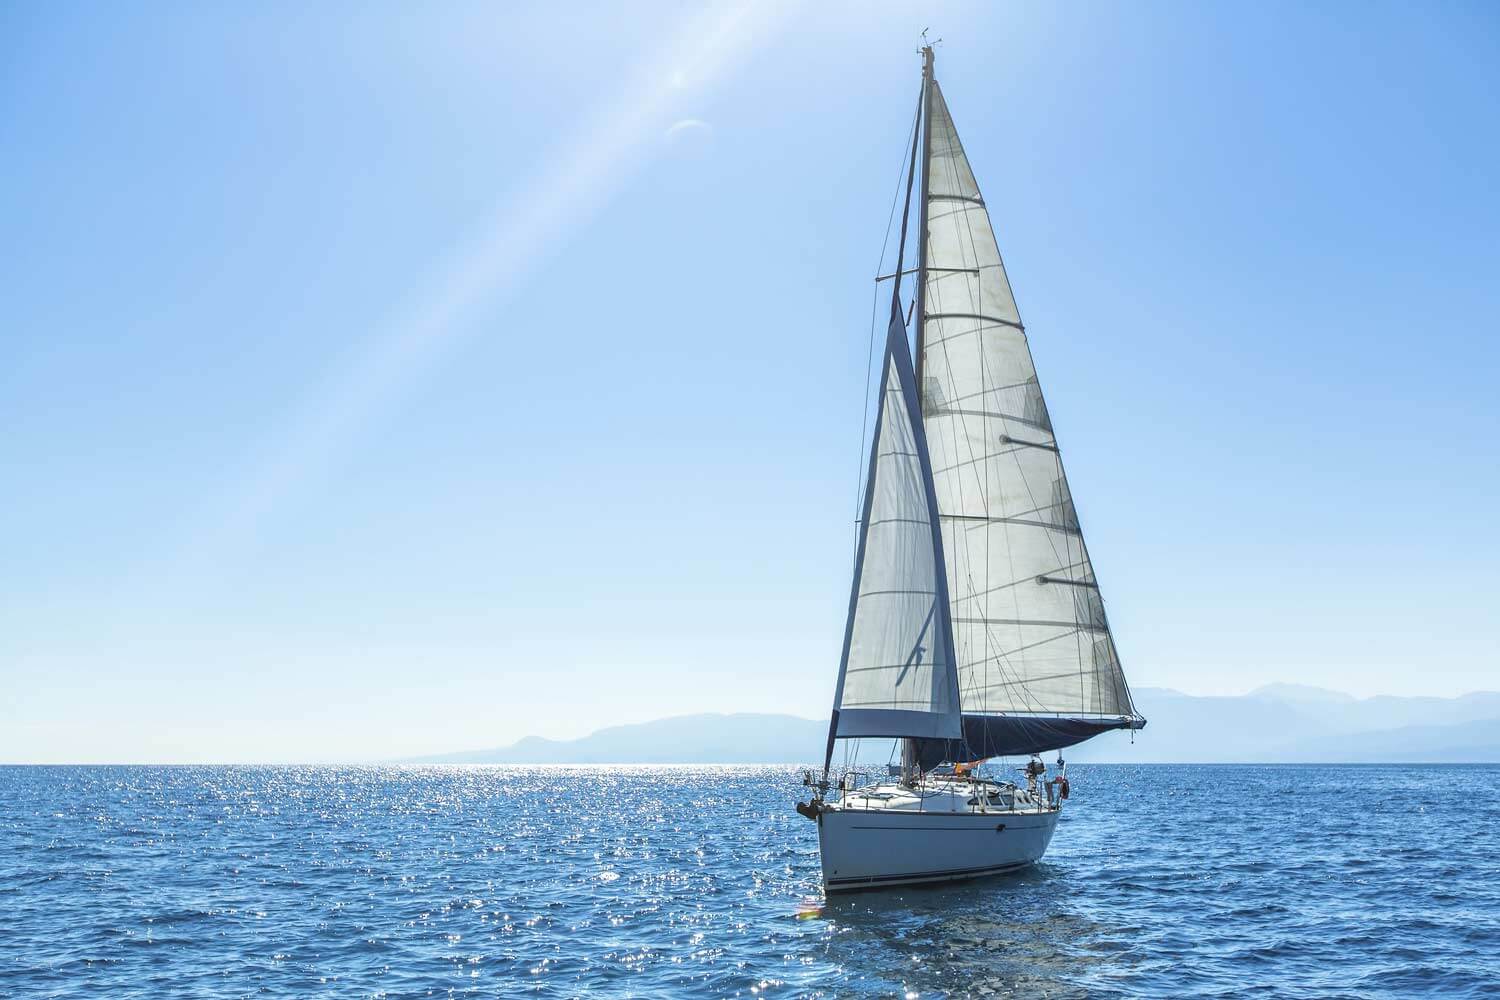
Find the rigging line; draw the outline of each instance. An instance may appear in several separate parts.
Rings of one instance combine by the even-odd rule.
[[[983,634],[986,648],[991,654],[984,662],[986,681],[988,681],[992,664],[999,677],[1002,688],[1009,692],[1008,704],[1041,708],[1040,704],[1032,694],[1024,673],[1024,653],[1030,646],[1024,646],[1018,649],[1007,649],[1001,646],[991,626],[990,597],[999,590],[1009,589],[1013,584],[992,587],[990,552],[993,532],[986,531],[984,541],[986,556],[985,589],[975,596],[980,599]],[[1006,550],[1010,579],[1015,580],[1014,548],[1007,544]],[[981,385],[989,378],[989,367],[981,349],[980,356]],[[985,468],[995,454],[986,435],[985,440]],[[1015,590],[1010,596],[1017,617],[1021,613]],[[1008,544],[1010,538],[1010,531],[1007,527],[1004,532]],[[1002,507],[1005,497],[1002,490]],[[1018,656],[1021,662],[1014,662]]]
[[[1007,516],[989,514],[941,513],[941,517],[957,521],[976,522],[1007,522],[1067,531],[1072,529],[1061,519],[1066,513],[1064,504],[1058,500],[1054,502]],[[1050,511],[1057,511],[1058,521],[1050,521],[1045,519]]]
[[[1002,648],[989,627],[988,600],[983,600],[980,605],[985,608],[985,620],[982,625],[981,634],[988,655],[979,661],[983,666],[985,690],[991,688],[990,673],[992,669],[998,674],[999,686],[1012,692],[1009,701],[1013,704],[1020,703],[1042,708],[1010,662],[1010,653],[1019,651],[1008,651]],[[954,228],[955,241],[961,257],[960,263],[974,266],[964,268],[965,274],[964,282],[971,302],[979,301],[984,283],[978,263],[978,248],[973,229],[971,213],[967,210],[940,213],[938,218],[946,218]],[[982,599],[995,591],[988,586],[990,575],[990,539],[987,531],[984,547],[986,588],[982,590],[977,589],[967,557],[964,564],[970,570],[964,574],[970,596]],[[986,438],[986,456],[977,460],[971,455],[969,461],[959,461],[952,469],[961,504],[963,504],[964,482],[964,468],[980,464],[987,466],[990,459],[995,457]],[[956,414],[959,420],[950,422],[949,428],[954,447],[954,458],[958,458],[957,437],[961,428],[966,440],[970,440],[965,414]],[[943,165],[950,190],[959,190],[962,179],[958,175],[956,158],[950,156]],[[989,366],[986,362],[983,343],[975,343],[980,360],[981,394],[988,393]],[[980,681],[971,658],[970,669],[967,673],[965,688],[972,692],[974,688]],[[945,131],[945,141],[957,144],[961,153],[962,147],[949,118],[949,124]],[[975,473],[981,499],[985,499],[987,494],[986,483],[979,482],[978,469]],[[947,343],[942,343],[943,357],[951,372],[951,358]],[[1007,555],[1011,570],[1011,577],[1014,578],[1014,552],[1007,545]],[[1030,486],[1022,473],[1022,481],[1030,493]],[[1030,496],[1033,507],[1038,507],[1034,494]],[[961,229],[958,218],[961,214],[965,224]],[[1055,543],[1048,542],[1054,546],[1054,556],[1061,560],[1055,549]],[[1017,456],[1018,472],[1022,472]],[[983,337],[976,337],[975,341],[983,341]],[[940,290],[934,287],[933,292],[938,292],[940,298]],[[1016,612],[1019,617],[1020,609],[1016,605]],[[963,547],[967,554],[967,544]],[[996,249],[998,261],[998,245]]]
[[[985,691],[991,686],[989,677],[992,664],[1001,677],[1002,683],[1008,686],[1009,682],[1006,676],[1009,672],[1004,661],[1004,651],[997,648],[994,638],[986,626],[981,633],[986,651],[992,654],[982,658],[984,678],[983,682]],[[971,274],[966,274],[964,281],[971,301],[977,301],[981,290],[974,286],[981,284],[977,256],[973,251],[972,230],[970,234],[970,245],[966,248],[957,229],[956,220],[953,220],[962,263],[967,271],[970,264],[976,265]],[[986,537],[984,547],[984,562],[985,589],[980,590],[976,586],[968,554],[968,545],[964,545],[965,557],[965,582],[971,597],[977,597],[990,592],[989,582],[990,568],[990,539]],[[950,437],[952,441],[954,458],[958,457],[958,432],[961,427],[966,442],[972,440],[964,415],[960,413],[956,422],[950,422]],[[974,464],[971,450],[970,461],[957,463],[953,469],[961,509],[966,509],[963,468]],[[953,158],[949,156],[944,163],[945,178],[951,190],[959,190],[959,180]],[[973,668],[972,652],[966,652],[965,658],[970,660],[970,668],[967,672],[970,691],[980,682]],[[947,342],[940,341],[946,369],[950,372],[954,369]],[[951,116],[946,116],[948,121],[944,136],[945,142],[956,140],[956,132],[952,127]],[[981,356],[981,392],[985,391],[984,385],[985,369],[983,365],[983,343],[976,337],[976,344]],[[979,480],[976,471],[976,483],[979,487],[980,500],[988,507],[986,484]],[[933,297],[940,300],[942,291],[934,289],[938,294]],[[988,618],[986,601],[982,605]],[[940,314],[943,308],[939,301],[938,310]],[[1027,693],[1022,687],[1023,697]],[[1018,606],[1015,613],[1020,614]]]
[[[1028,645],[1011,650],[1001,648],[989,626],[989,619],[982,620],[985,646],[992,654],[985,659],[986,693],[993,687],[997,686],[1009,692],[1007,699],[1010,706],[1018,704],[1028,706],[1037,711],[1046,711],[1031,694],[1026,679],[1021,677],[1011,662],[1011,655],[1022,652],[1032,647]],[[1000,680],[995,686],[988,683],[989,668],[992,662]],[[984,698],[985,710],[989,710],[988,698]],[[1054,641],[1056,637],[1050,637],[1047,641]]]
[[[1012,703],[1016,702],[1015,692],[1019,691],[1021,703],[1040,706],[1025,683],[1020,678],[1019,671],[1010,665],[1008,652],[1000,647],[989,626],[988,600],[981,603],[985,613],[982,633],[986,649],[991,655],[984,658],[983,663],[986,691],[989,687],[989,677],[992,664],[1000,678],[1001,686],[1013,692],[1010,699]],[[969,212],[965,210],[960,212],[948,213],[953,225],[962,263],[975,265],[973,275],[965,275],[964,282],[972,302],[980,301],[983,289],[982,273],[978,267],[978,249]],[[971,573],[966,575],[971,595],[978,596],[991,594],[994,588],[990,588],[990,539],[987,531],[984,544],[985,554],[985,589],[976,594],[975,583]],[[981,383],[981,392],[988,392],[989,367],[985,356],[982,338],[976,337],[976,349],[979,355]],[[949,157],[945,165],[951,190],[960,190],[961,179],[958,175],[955,157]],[[1011,547],[1007,546],[1006,550],[1011,579],[1015,578],[1014,553]],[[951,114],[949,120],[948,139],[957,144],[962,154],[962,145],[951,123]],[[993,455],[986,435],[985,456],[981,461],[986,469]],[[968,432],[967,421],[962,413],[957,422],[962,426],[966,440],[972,440]],[[988,510],[987,482],[980,482],[980,494]],[[952,371],[946,342],[943,347],[945,361]],[[957,216],[963,215],[965,224],[963,232],[959,230]],[[1019,617],[1020,609],[1012,595],[1015,612]],[[973,465],[974,461],[971,453],[971,460],[959,465]],[[1031,494],[1023,473],[1022,480]],[[974,672],[971,667],[970,674],[973,681],[979,680],[972,676]],[[1030,496],[1032,504],[1036,505],[1035,496]],[[997,244],[996,248],[997,260],[999,253]],[[961,472],[958,477],[961,484],[962,478]],[[963,238],[966,234],[967,243]]]
[[[982,399],[988,394],[997,394],[1013,390],[1026,389],[1036,378],[1029,378],[1021,381],[999,385],[987,390],[983,388],[973,392],[960,394],[945,402],[951,405],[967,403],[976,399]],[[936,343],[969,335],[975,332],[971,330],[945,338],[938,338]],[[991,415],[1002,415],[997,412]]]
[[[865,438],[868,431],[869,415],[869,403],[880,290],[878,280],[872,298],[869,340],[867,348],[867,364],[860,444],[857,456],[856,491],[856,524],[863,504],[865,452]],[[902,191],[901,175],[906,170],[909,144],[903,144],[903,152],[898,171],[898,179],[888,214],[887,226],[883,238],[881,255],[876,269],[877,278],[883,270],[894,220],[895,209]],[[910,130],[914,135],[919,123],[920,113],[920,100]]]
[[[1036,364],[1029,346],[1029,339],[1023,326],[1018,324],[1028,360],[1030,361],[1033,375],[1036,381],[1038,395],[1041,400],[1042,412],[1048,414],[1048,424],[1053,423],[1050,419],[1050,410],[1047,406],[1039,378],[1036,373]],[[998,237],[995,241],[997,259],[999,263],[999,273],[1009,295],[1011,302],[1015,309],[1018,321],[1021,317],[1019,306],[1016,302],[1014,290],[1009,281],[1008,272],[1004,264],[1003,255],[998,245]],[[1054,426],[1052,432],[1054,443],[1057,447],[1055,458],[1059,481],[1071,499],[1071,491],[1067,483],[1066,474],[1061,457],[1060,441]],[[1078,543],[1083,561],[1089,565],[1090,574],[1093,574],[1093,569],[1081,528],[1081,519],[1077,514],[1077,505],[1074,501],[1074,518],[1078,528]],[[1081,640],[1081,634],[1080,641],[1076,650],[1079,662],[1080,705],[1084,696],[1083,691],[1083,670]],[[1114,656],[1113,671],[1119,683],[1124,683],[1123,669],[1119,665],[1117,651]],[[1112,637],[1108,627],[1107,614],[1104,618],[1104,633],[1112,645]],[[1133,713],[1133,700],[1129,698],[1128,685],[1126,691],[1127,702]],[[962,150],[962,144],[954,129],[953,138]],[[1071,537],[1066,541],[1071,563]],[[1049,534],[1049,543],[1054,549],[1055,555],[1055,544]],[[1098,680],[1098,670],[1095,664],[1094,669],[1096,683]],[[1101,615],[1103,602],[1100,596]],[[978,192],[977,178],[975,184],[976,192]],[[1027,482],[1028,495],[1031,487]],[[993,236],[993,224],[991,220],[991,231]],[[1031,500],[1035,504],[1034,495]],[[982,192],[978,193],[982,199]],[[1019,467],[1019,457],[1017,463]]]
[[[923,83],[919,100],[919,108],[921,121],[922,177],[917,236],[917,262],[920,273],[913,297],[918,322],[913,341],[914,372],[920,412],[921,397],[925,376],[926,301],[928,292],[930,259],[930,204],[933,94],[937,86],[933,70],[933,53],[929,47],[923,51]]]
[[[969,548],[967,543],[963,547],[965,571],[965,583],[972,598],[989,590],[990,559],[989,538],[986,538],[986,544],[984,548],[984,576],[986,580],[986,591],[981,591],[975,585],[974,566],[969,558]],[[959,495],[959,510],[968,510],[968,503],[965,498],[965,466],[972,465],[972,462],[961,462],[954,466],[954,487]],[[972,440],[967,422],[961,413],[958,421],[950,421],[950,436],[954,457],[959,453],[959,430],[963,429],[963,438],[967,442]],[[975,676],[974,663],[975,658],[974,651],[968,646],[969,630],[965,630],[965,660],[969,662],[969,668],[966,672],[967,687],[972,697],[981,679]],[[1003,677],[1005,668],[992,657],[980,657],[980,663],[984,663],[984,690],[989,689],[990,664],[995,663],[996,669],[1001,670]],[[953,363],[947,343],[940,342],[944,358],[944,365],[948,372],[953,372]],[[980,489],[980,501],[987,505],[985,510],[989,510],[989,501],[985,484],[977,478],[977,485]],[[994,640],[989,635],[989,629],[980,634],[984,643],[984,651],[989,652]],[[937,305],[940,313],[942,309],[942,288],[933,288],[933,299]],[[978,279],[978,267],[972,269],[972,277],[965,277],[966,286]],[[953,174],[954,168],[951,158],[941,166],[949,174]],[[964,264],[978,264],[977,258],[972,262],[968,255],[963,255],[960,261]],[[950,186],[957,186],[957,177],[944,177],[954,182]],[[951,133],[951,127],[945,130],[945,141],[947,141],[947,133]],[[922,316],[922,324],[926,324],[928,316]],[[981,382],[981,391],[983,391],[983,382]],[[960,424],[954,428],[953,423]],[[932,219],[928,223],[932,226]],[[959,252],[962,253],[962,245]]]
[[[1044,710],[1032,696],[1024,681],[1011,671],[1008,661],[1013,654],[1023,652],[1033,644],[1011,650],[1001,649],[990,627],[989,615],[985,615],[976,621],[982,625],[981,632],[986,649],[990,654],[977,662],[983,665],[985,678],[983,687],[979,687],[979,680],[974,674],[974,662],[969,663],[969,683],[967,689],[972,695],[977,689],[987,694],[991,687],[989,677],[991,664],[999,675],[999,686],[1012,692],[1008,700],[1013,705],[1018,701],[1023,704],[1029,703],[1038,710]],[[975,595],[973,578],[971,573],[966,575],[972,597],[984,596],[988,591]],[[988,710],[988,698],[977,699],[981,703],[980,712]],[[1049,637],[1048,641],[1055,641],[1055,637]]]
[[[856,546],[852,573],[854,594],[851,598],[849,617],[847,621],[839,677],[836,688],[823,769],[826,777],[838,735],[839,705],[842,699],[859,588],[861,584],[862,564],[865,543],[868,539],[868,525],[862,525],[856,532]],[[918,132],[917,128],[926,91],[925,82],[917,103],[917,118],[912,127],[910,159],[908,163],[902,226],[898,243],[892,299],[892,322],[899,318],[900,273],[904,263],[904,253],[910,210],[911,192],[916,166]],[[861,498],[860,520],[868,519],[879,455],[872,441],[868,480]],[[886,349],[882,352],[883,366],[881,395],[877,407],[884,410],[888,385],[886,379],[891,367],[892,358],[888,332]],[[935,517],[930,527],[934,543],[940,543],[939,530]],[[873,360],[873,347],[874,333],[872,316],[870,354],[866,369]],[[876,434],[877,439],[882,426],[883,412],[877,415]],[[930,482],[927,486],[927,496],[930,505],[934,506]],[[875,274],[883,270],[884,250]],[[869,379],[867,374],[866,383],[866,399],[869,393]],[[946,588],[946,578],[939,581],[940,588]],[[934,554],[940,562],[941,550]],[[864,432],[862,431],[861,452],[862,457]],[[868,402],[864,419],[868,421]],[[887,241],[891,221],[888,220]],[[951,635],[951,622],[947,628]]]
[[[1054,680],[1071,677],[1074,672],[1070,669],[1061,672],[1047,675],[1041,675],[1033,680],[1042,681]],[[1036,714],[1046,714],[1072,716],[1074,713],[1070,711],[1060,710],[1038,709]],[[1100,714],[1107,715],[1113,713],[1101,712],[1091,712],[1085,711],[1081,714]]]
[[[938,627],[944,635],[942,644],[951,654],[953,633],[947,588],[948,584],[937,502],[930,467],[922,470],[924,497],[928,510],[938,593],[933,610],[935,616],[940,608],[942,613]],[[919,136],[914,128],[905,191],[905,200],[891,295],[891,324],[902,320],[900,297],[901,282],[910,216],[912,193],[916,174]],[[920,414],[920,390],[913,380],[910,388],[918,394],[918,399],[906,399],[907,384],[904,380],[900,388],[908,415],[914,405],[918,408],[917,426],[913,428],[913,438],[920,450],[925,447],[925,437]],[[917,105],[919,122],[926,122],[930,128],[930,116],[922,113],[929,100],[930,51],[924,54],[928,61]],[[888,333],[884,367],[888,373],[893,361],[894,346]],[[925,232],[917,236],[919,259],[925,266]],[[903,323],[900,350],[911,350],[907,339],[909,319]],[[924,293],[925,280],[918,283],[913,299],[913,310]],[[919,230],[926,225],[925,200],[919,209],[921,219]],[[961,699],[955,668],[953,679],[954,696]],[[924,168],[922,194],[925,199],[928,179]],[[895,367],[899,376],[904,374],[900,372],[898,363]],[[920,360],[920,350],[915,354]]]
[[[1005,651],[1001,655],[1010,655],[1028,650],[1034,648],[1038,648],[1058,641],[1063,638],[1071,638],[1071,633],[1063,633],[1065,634],[1056,635],[1017,646]]]
[[[886,517],[882,518],[872,518],[869,523],[871,527],[884,524],[899,523],[929,526],[932,522],[928,519],[893,517]]]
[[[1000,677],[1001,686],[1012,692],[1008,701],[1013,705],[1018,702],[1041,710],[1042,706],[1032,694],[1022,671],[1025,657],[1021,657],[1022,663],[1016,665],[1012,658],[1017,654],[1024,653],[1030,645],[1014,649],[1002,647],[991,626],[995,620],[989,613],[986,601],[985,613],[979,622],[989,656],[985,662],[985,676],[988,681],[991,662]],[[1013,601],[1017,616],[1020,612],[1019,605]]]
[[[972,276],[965,276],[962,280],[973,288],[971,300],[976,310],[983,307],[983,275],[979,268],[978,248],[974,244],[972,227],[968,226],[969,246],[976,271]],[[992,532],[986,531],[984,538],[985,556],[984,597],[980,599],[982,617],[989,618],[989,595],[993,592],[992,581],[993,564],[990,555],[993,542]],[[982,390],[990,390],[991,377],[987,361],[985,337],[978,334],[975,338],[975,349],[979,359],[981,375],[980,385]],[[994,449],[991,437],[987,434],[983,437],[985,484],[988,490],[988,472]],[[1010,672],[1010,651],[1006,651],[1006,655],[995,660],[996,670],[1003,676]],[[975,198],[983,212],[987,212],[975,178]],[[988,624],[983,626],[987,648],[993,641],[993,635]],[[1002,489],[1002,515],[1009,515],[1009,511],[1005,510],[1004,493]],[[1029,688],[1022,687],[1023,698],[1030,698]],[[967,223],[969,216],[966,207],[962,214]],[[985,510],[989,510],[989,497],[985,496]],[[986,660],[985,675],[989,676],[989,662]],[[953,132],[955,141],[958,141],[956,125]],[[1003,529],[1008,543],[1009,529]],[[955,183],[953,190],[960,190]],[[1008,554],[1011,548],[1007,545]]]
[[[1015,587],[1022,587],[1028,585],[1035,586],[1035,578],[1023,578],[1023,579],[1000,584],[987,591],[972,594],[959,600],[963,601],[976,600],[989,594]],[[1084,566],[1080,563],[1073,566],[1059,567],[1051,572],[1066,572]],[[973,617],[984,617],[982,615]]]
[[[1018,449],[1010,449],[999,454],[1010,454],[1014,460],[1022,485],[1026,489],[1027,495],[1034,509],[1040,506],[1025,471]],[[962,214],[964,221],[964,227],[967,238],[967,244],[963,240],[959,241],[962,248],[973,254],[976,262],[978,258],[978,248],[979,240],[975,237],[971,214],[965,210]],[[976,345],[981,371],[981,386],[988,386],[990,377],[989,365],[982,344]],[[1063,561],[1062,556],[1057,552],[1056,543],[1049,532],[1047,536],[1048,545],[1053,551],[1054,556],[1059,562]],[[1002,436],[1002,443],[1022,445],[1031,443],[1010,438],[1008,433]],[[988,459],[997,453],[989,451],[989,436],[985,434],[986,462],[986,468]],[[1008,555],[1010,559],[1011,579],[1015,578],[1014,554],[1008,549]],[[979,287],[972,287],[971,292],[974,301],[978,301],[983,289]],[[1059,479],[1064,481],[1059,454],[1056,462]],[[993,225],[991,221],[990,230],[991,239],[995,241],[997,258],[999,257],[998,240],[994,240],[993,233]],[[1028,344],[1027,359],[1031,361],[1032,377],[1035,378],[1035,365],[1031,358]],[[1082,670],[1082,649],[1075,649],[1075,654]],[[1069,549],[1069,562],[1071,562],[1071,539],[1067,539],[1064,546]],[[979,279],[964,279],[975,286],[979,285]],[[1003,424],[1007,421],[1007,417],[1003,414],[998,414]],[[1017,328],[1021,330],[1024,343],[1024,328],[1017,324]],[[1080,674],[1080,695],[1084,685]],[[1055,445],[1050,449],[1056,453]],[[958,223],[955,218],[955,229]],[[985,583],[988,587],[988,578]],[[1045,412],[1045,401],[1043,405]],[[955,140],[958,140],[955,133]],[[977,191],[977,181],[975,186]]]
[[[966,645],[966,658],[969,668],[966,672],[971,696],[975,689],[987,690],[990,685],[990,672],[992,667],[1003,675],[1006,668],[992,656],[983,655],[992,648],[992,639],[984,629],[981,633],[984,650],[976,651]],[[965,583],[969,599],[979,599],[982,614],[987,612],[987,603],[982,596],[990,591],[988,585],[990,570],[990,540],[987,533],[983,546],[983,554],[985,586],[982,590],[976,585],[967,537],[963,539]],[[963,273],[962,283],[971,294],[971,301],[978,301],[974,286],[982,283],[978,260],[965,253],[960,241],[960,258],[956,263],[963,266],[954,269],[955,273]],[[965,417],[960,412],[956,421],[950,421],[950,437],[953,447],[952,455],[956,460],[960,453],[958,442],[961,429],[965,443],[972,441]],[[952,471],[961,509],[967,509],[964,468],[973,463],[958,461]],[[950,155],[941,164],[947,191],[954,192],[962,190],[953,159]],[[942,316],[945,311],[941,287],[938,282],[928,282],[935,309],[923,316],[923,323],[932,316]],[[947,145],[957,137],[951,117],[947,112],[946,101],[942,101],[945,121],[943,140]],[[988,484],[976,474],[976,485],[981,502],[988,511]],[[939,342],[948,373],[953,371],[951,353],[944,337]],[[951,218],[951,213],[942,212],[928,215],[930,227],[945,218]],[[982,681],[975,668],[976,663],[982,667],[983,676]],[[935,196],[929,193],[929,197],[944,198],[942,191]],[[954,531],[955,542],[960,542],[959,533]],[[967,644],[970,630],[965,630]],[[983,344],[978,342],[977,346],[982,352]],[[937,97],[942,100],[940,89]],[[972,447],[968,451],[972,459]],[[980,697],[981,702],[988,700]]]
[[[993,452],[990,457],[1015,456],[1038,451],[1055,454],[1057,449],[1053,447],[1039,447],[1033,442],[1025,442],[1012,438],[1008,443],[1015,446]],[[949,465],[934,468],[935,473],[946,473],[981,465],[985,459],[982,455]],[[1033,495],[1028,497],[1034,504],[1037,498]],[[1057,506],[1054,503],[1043,507]],[[975,471],[976,480],[980,473]],[[965,427],[965,433],[969,430]]]
[[[957,523],[954,531],[961,530],[966,534],[976,531],[987,531],[996,524],[1033,528],[1066,533],[1073,533],[1067,526],[1035,518],[952,514],[939,516],[943,519]]]

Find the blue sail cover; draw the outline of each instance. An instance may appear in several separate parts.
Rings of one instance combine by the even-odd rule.
[[[1029,755],[1071,746],[1110,730],[1145,727],[1145,720],[1138,718],[1087,718],[1002,716],[965,714],[962,718],[963,740],[933,739],[916,739],[918,762],[925,771],[945,762],[961,762],[993,757]]]

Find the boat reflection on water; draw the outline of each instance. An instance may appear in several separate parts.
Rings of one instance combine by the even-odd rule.
[[[1101,943],[1123,929],[1104,926],[1070,906],[1067,873],[1059,866],[1043,862],[1014,873],[973,881],[829,895],[821,908],[821,919],[830,922],[826,959],[844,969],[853,992],[861,979],[904,984],[907,994],[1002,995],[1023,991],[1049,997],[1082,997],[1090,994],[1082,972],[1087,960],[1098,955]]]

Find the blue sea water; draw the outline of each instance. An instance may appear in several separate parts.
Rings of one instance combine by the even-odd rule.
[[[794,769],[661,767],[523,768],[0,767],[0,995],[17,997],[610,996],[1449,997],[1500,996],[1500,767],[1092,766],[1070,768],[1073,793],[1048,856],[1028,872],[965,884],[821,897],[814,825],[791,811],[801,790]]]

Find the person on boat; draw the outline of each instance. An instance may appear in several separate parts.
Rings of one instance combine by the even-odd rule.
[[[1027,779],[1027,791],[1034,796],[1037,792],[1037,785],[1039,777],[1045,773],[1046,767],[1039,757],[1033,756],[1024,769]]]

